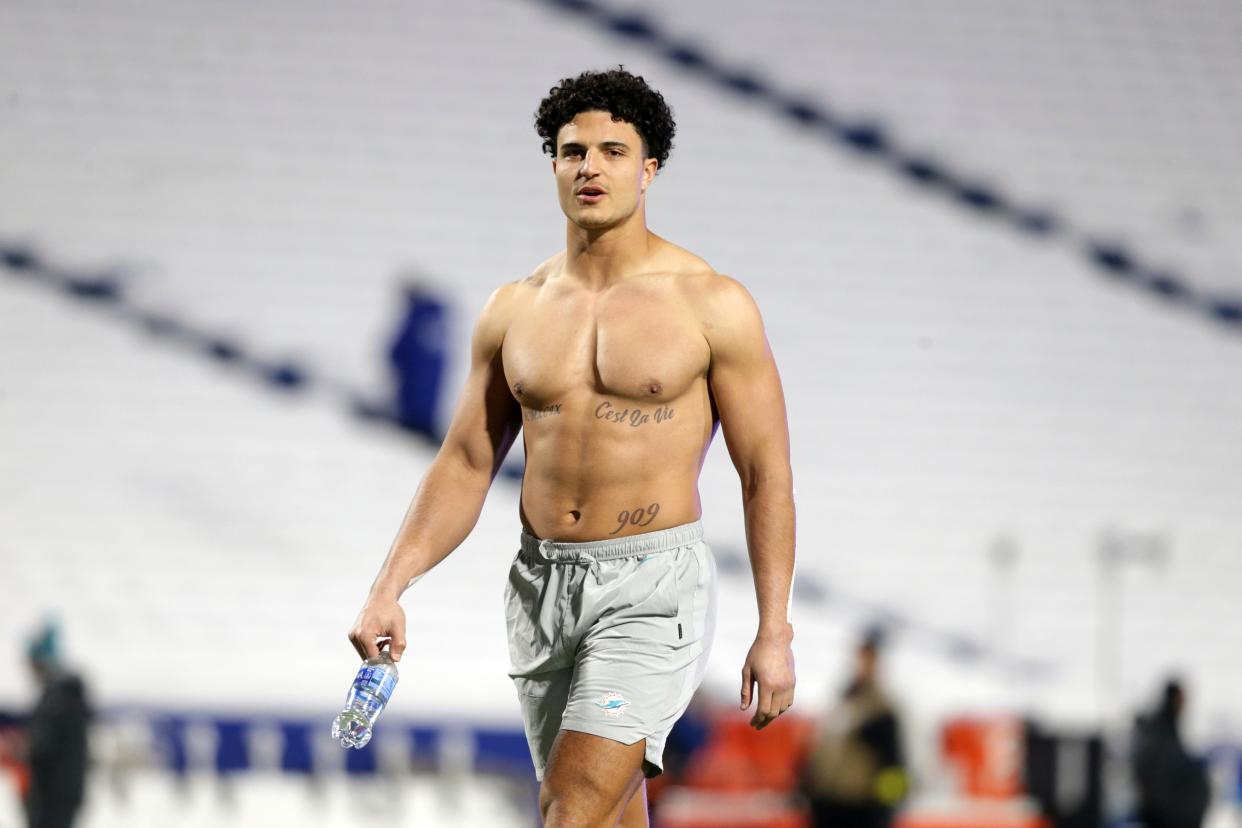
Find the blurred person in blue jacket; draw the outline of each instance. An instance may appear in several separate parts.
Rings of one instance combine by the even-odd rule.
[[[30,716],[28,727],[28,758],[32,783],[25,804],[29,828],[68,828],[73,825],[83,800],[88,763],[87,730],[92,715],[84,683],[80,677],[66,669],[61,660],[58,629],[49,621],[30,640],[27,647],[28,662],[40,688],[40,696]]]
[[[878,664],[884,636],[881,629],[870,629],[864,636],[857,649],[855,674],[844,690],[841,699],[826,716],[803,771],[803,788],[811,804],[812,824],[815,828],[885,828],[891,824],[896,807],[906,794],[908,784],[901,742],[900,725],[896,707],[878,682]]]
[[[410,279],[405,283],[404,294],[406,305],[402,322],[389,348],[389,358],[396,385],[395,407],[398,423],[407,431],[424,436],[437,443],[441,441],[442,435],[436,420],[446,360],[448,329],[447,319],[448,309],[446,301],[429,285],[419,279]]]
[[[1165,685],[1158,705],[1150,715],[1138,717],[1135,729],[1132,760],[1139,796],[1139,817],[1145,828],[1199,828],[1202,824],[1209,802],[1209,785],[1206,769],[1201,761],[1192,757],[1185,749],[1179,731],[1180,716],[1185,707],[1185,692],[1179,680],[1171,679]]]

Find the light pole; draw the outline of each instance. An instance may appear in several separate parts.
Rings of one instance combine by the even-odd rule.
[[[1098,619],[1097,668],[1099,717],[1102,727],[1107,728],[1110,721],[1120,710],[1124,684],[1124,646],[1123,567],[1127,564],[1145,564],[1156,568],[1164,565],[1168,557],[1168,543],[1163,535],[1155,533],[1125,533],[1110,527],[1101,532],[1097,548],[1098,572]]]

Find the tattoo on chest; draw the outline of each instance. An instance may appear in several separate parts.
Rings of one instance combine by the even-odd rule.
[[[653,410],[634,407],[618,408],[608,401],[603,401],[596,407],[594,414],[595,418],[601,420],[631,427],[638,427],[651,423],[659,424],[672,419],[674,415],[674,408],[667,406],[659,406]]]
[[[621,510],[617,516],[618,526],[608,534],[616,534],[628,525],[644,527],[648,525],[654,520],[660,509],[660,503],[654,502],[645,507],[640,506],[632,510]]]
[[[539,408],[524,408],[524,420],[529,421],[537,420],[552,416],[559,416],[561,412],[561,403],[544,406]]]

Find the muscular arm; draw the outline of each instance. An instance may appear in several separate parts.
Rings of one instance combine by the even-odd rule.
[[[377,640],[390,639],[393,658],[398,661],[405,647],[405,619],[397,600],[407,587],[460,546],[477,522],[489,487],[521,427],[520,408],[508,391],[501,364],[501,346],[507,324],[510,285],[496,290],[480,315],[472,339],[470,371],[444,441],[419,486],[349,638],[363,659],[378,654]]]
[[[759,684],[758,703],[752,724],[761,729],[793,703],[794,675],[791,645],[793,631],[788,612],[794,565],[795,521],[787,417],[779,375],[766,338],[758,309],[745,288],[732,279],[718,276],[708,308],[708,339],[713,351],[709,379],[729,453],[741,481],[748,550],[754,577],[759,614],[759,631],[743,668],[742,709],[749,708],[754,684]]]

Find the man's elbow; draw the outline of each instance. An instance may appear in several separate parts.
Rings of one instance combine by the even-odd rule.
[[[739,467],[739,473],[742,485],[743,498],[747,501],[757,498],[786,497],[792,499],[793,493],[792,471],[788,461],[778,461]]]
[[[489,486],[494,476],[498,463],[496,454],[489,446],[471,445],[470,441],[456,440],[449,438],[442,444],[435,461],[452,469],[455,476],[469,478],[485,487]]]

